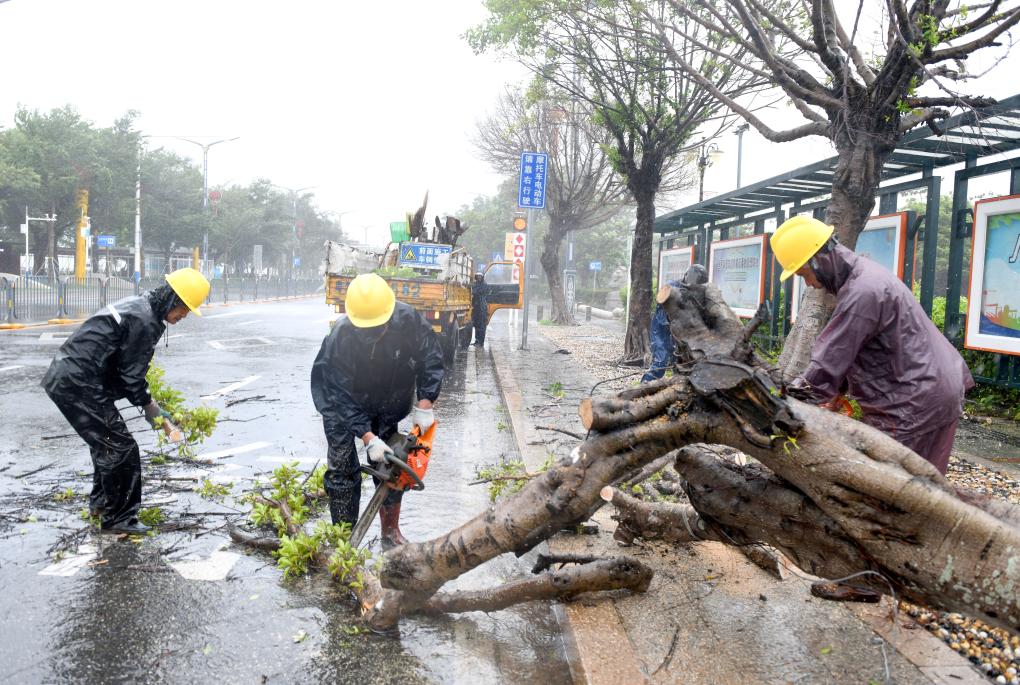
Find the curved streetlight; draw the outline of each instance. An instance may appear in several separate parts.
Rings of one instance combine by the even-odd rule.
[[[234,137],[227,139],[221,139],[205,144],[188,138],[177,136],[172,136],[173,138],[199,146],[202,150],[203,154],[203,213],[207,212],[209,199],[208,196],[208,157],[209,149],[217,144],[235,141],[241,137]],[[208,230],[206,230],[203,239],[202,256],[206,259],[208,252]]]

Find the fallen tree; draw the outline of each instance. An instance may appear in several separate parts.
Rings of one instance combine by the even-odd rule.
[[[375,629],[393,628],[408,612],[444,611],[443,606],[483,607],[479,598],[439,594],[445,583],[505,552],[523,554],[558,532],[582,523],[609,498],[620,507],[622,534],[658,536],[677,543],[709,539],[743,547],[763,541],[784,552],[799,568],[828,579],[870,570],[862,584],[932,607],[970,614],[998,626],[1020,630],[1020,508],[952,487],[935,468],[888,436],[865,425],[786,396],[777,373],[755,354],[749,342],[753,328],[765,318],[763,310],[745,328],[710,284],[660,289],[658,300],[668,311],[678,354],[673,376],[607,397],[584,400],[578,412],[590,435],[571,455],[459,527],[432,540],[400,546],[383,555],[377,573],[364,572],[364,585],[356,590],[368,624]],[[672,450],[678,450],[674,466],[683,479],[690,505],[638,503],[605,487],[634,475]],[[639,578],[632,585],[613,585],[640,590],[648,584],[641,572],[621,573],[636,562],[624,560],[578,566],[576,575],[592,574],[602,580],[579,582],[566,594],[553,591],[559,581],[552,578],[501,590],[491,607],[538,597],[549,598],[610,587],[605,578]],[[730,446],[760,461],[742,466],[726,452],[698,447],[698,443]]]

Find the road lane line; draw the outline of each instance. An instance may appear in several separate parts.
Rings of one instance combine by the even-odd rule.
[[[24,368],[24,365],[12,365],[14,366],[9,366],[0,368],[0,372],[2,372],[14,370],[22,368]]]
[[[255,442],[235,447],[201,454],[196,458],[205,459],[218,459],[241,454],[261,449],[265,447],[271,446],[271,442]]]
[[[66,577],[73,576],[97,557],[97,552],[94,546],[85,544],[79,547],[77,554],[65,558],[52,564],[39,572],[38,575]]]
[[[167,339],[175,339],[180,338],[187,337],[187,334],[182,334],[178,333],[180,334],[173,334],[168,336]]]
[[[256,324],[264,322],[264,320],[260,319],[256,320],[253,320],[249,321],[241,322],[237,325],[241,326],[244,326]]]
[[[210,315],[203,315],[202,318],[206,320],[237,316],[248,313],[247,312],[237,311],[234,312],[229,312],[220,314]]]
[[[202,581],[220,581],[224,580],[240,557],[238,553],[223,551],[223,544],[210,554],[209,558],[205,559],[198,558],[170,563],[171,567],[180,575],[186,579]]]
[[[70,333],[65,334],[61,333],[57,338],[58,334],[51,332],[45,332],[40,335],[39,340],[41,342],[51,344],[61,344],[66,341],[67,338],[70,337]]]
[[[256,375],[254,376],[250,376],[230,385],[224,387],[208,395],[202,396],[200,399],[204,401],[213,399],[217,397],[222,397],[240,388],[248,385],[261,377]]]

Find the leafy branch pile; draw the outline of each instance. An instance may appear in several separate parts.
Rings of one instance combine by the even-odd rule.
[[[245,498],[252,506],[248,522],[254,527],[273,531],[279,537],[279,546],[273,553],[285,579],[304,575],[314,566],[325,567],[337,581],[355,590],[362,589],[364,578],[362,569],[372,556],[369,552],[350,546],[351,526],[345,523],[334,525],[322,520],[316,521],[310,533],[303,526],[317,513],[324,496],[324,477],[326,466],[320,466],[307,475],[298,469],[297,462],[290,462],[275,469],[266,488],[256,482],[254,491]]]
[[[528,472],[524,463],[521,459],[502,457],[499,462],[483,466],[476,469],[476,481],[471,484],[488,484],[487,491],[491,502],[495,502],[500,496],[517,494],[532,479],[548,471],[554,463],[554,456],[550,454],[540,467],[534,472]]]
[[[164,380],[165,370],[155,364],[151,364],[146,376],[151,396],[162,408],[171,414],[173,423],[182,431],[183,439],[176,446],[178,457],[185,459],[193,459],[196,454],[195,448],[211,435],[215,429],[219,410],[204,406],[187,407],[184,402],[184,396]],[[162,431],[157,431],[159,449],[173,444]]]

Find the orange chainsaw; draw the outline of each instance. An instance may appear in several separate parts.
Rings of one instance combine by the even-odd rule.
[[[429,463],[436,425],[434,422],[425,433],[421,434],[420,427],[415,425],[408,434],[396,433],[387,441],[394,453],[386,455],[384,464],[367,466],[362,464],[361,470],[379,480],[376,490],[361,516],[352,530],[349,542],[353,548],[359,545],[390,490],[424,490],[423,479]]]

